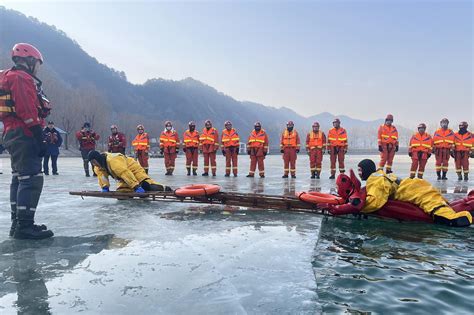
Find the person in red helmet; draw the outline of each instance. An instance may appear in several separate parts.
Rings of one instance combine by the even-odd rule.
[[[125,156],[126,144],[127,146],[126,138],[124,134],[118,131],[118,129],[117,125],[112,125],[111,128],[111,134],[108,139],[108,152],[113,153],[121,153]]]
[[[180,146],[180,141],[178,133],[174,129],[170,121],[165,121],[165,130],[161,133],[160,138],[160,153],[164,156],[164,160],[166,171],[166,175],[172,175],[175,168],[175,162]]]
[[[191,167],[192,169],[193,176],[197,176],[198,161],[199,141],[199,132],[195,130],[196,125],[194,121],[190,121],[188,125],[188,130],[184,133],[183,138],[184,146],[183,150],[186,155],[186,163],[187,175],[190,176],[191,174]]]
[[[322,164],[323,155],[326,148],[326,138],[325,133],[319,130],[320,126],[319,122],[314,122],[312,126],[312,131],[307,134],[306,141],[306,150],[310,158],[310,163],[311,179],[319,179],[321,174]]]
[[[222,153],[225,157],[226,161],[226,166],[225,177],[230,177],[231,170],[235,178],[238,174],[238,157],[240,146],[240,138],[236,130],[232,127],[232,123],[230,121],[226,121],[224,125],[225,129],[222,131],[221,144]]]
[[[296,165],[297,155],[300,150],[300,140],[298,132],[294,129],[294,125],[293,121],[288,121],[286,127],[285,131],[281,135],[280,147],[280,151],[283,155],[284,165],[284,174],[281,178],[288,178],[289,173],[291,172],[291,177],[296,179]]]
[[[458,180],[462,180],[462,174],[464,174],[464,181],[468,181],[469,167],[469,157],[474,158],[474,135],[468,131],[468,123],[464,121],[459,124],[459,129],[454,135],[454,150],[452,154],[455,160],[456,172],[458,176]]]
[[[249,174],[246,176],[250,178],[255,176],[255,172],[258,165],[259,175],[263,179],[265,176],[264,160],[268,152],[269,142],[267,133],[263,130],[260,122],[256,122],[254,125],[254,130],[250,133],[247,144],[247,153],[250,157],[250,167]]]
[[[43,187],[42,158],[45,154],[47,147],[43,137],[44,119],[49,115],[51,108],[49,102],[42,90],[42,82],[35,76],[44,61],[42,56],[38,49],[29,44],[20,43],[13,46],[11,55],[14,66],[10,69],[0,71],[0,120],[4,125],[3,139],[4,145],[11,155],[12,179],[10,188],[11,221],[10,236],[19,239],[42,239],[52,237],[54,233],[44,225],[36,225],[34,220],[37,207]]]
[[[209,176],[209,165],[211,166],[212,176],[216,176],[216,152],[219,147],[219,137],[217,129],[212,127],[212,123],[209,119],[205,121],[205,126],[201,133],[200,138],[200,148],[203,154],[204,158],[204,172],[201,176]]]
[[[340,126],[341,122],[337,117],[333,122],[333,128],[329,130],[328,135],[328,151],[330,155],[331,166],[331,174],[330,179],[335,179],[336,169],[336,159],[339,164],[339,169],[340,173],[345,173],[345,155],[348,149],[348,138],[346,130]]]
[[[415,178],[416,173],[418,178],[423,178],[423,176],[426,164],[431,155],[433,142],[432,138],[426,131],[426,124],[420,123],[418,126],[418,132],[414,134],[411,138],[409,146],[409,151],[408,155],[411,157],[412,161],[410,172],[410,178]]]
[[[436,160],[436,166],[437,180],[447,180],[446,174],[447,175],[449,163],[450,153],[454,148],[454,133],[449,127],[449,121],[446,117],[440,121],[440,128],[435,131],[433,138],[433,144],[434,152]]]
[[[392,169],[393,161],[395,154],[399,150],[398,133],[397,128],[393,124],[393,115],[388,114],[385,120],[385,123],[379,127],[378,132],[378,146],[380,154],[380,158],[379,168],[382,169],[386,166],[386,173],[388,174],[392,173]]]
[[[148,163],[150,144],[148,133],[145,133],[144,126],[140,124],[137,127],[137,133],[138,133],[132,142],[133,147],[135,152],[135,157],[148,175],[149,165]]]

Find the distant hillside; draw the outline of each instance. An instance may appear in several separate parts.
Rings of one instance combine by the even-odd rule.
[[[138,123],[144,123],[148,130],[156,136],[163,128],[164,120],[172,120],[180,133],[185,129],[189,120],[197,121],[199,130],[205,119],[211,119],[220,131],[225,120],[231,120],[244,138],[248,135],[255,121],[261,121],[265,129],[269,132],[272,144],[276,145],[286,120],[295,120],[296,128],[304,134],[310,127],[313,121],[318,120],[326,131],[330,126],[335,115],[324,113],[306,118],[287,108],[275,108],[256,103],[238,101],[197,80],[190,78],[178,81],[160,79],[151,79],[142,85],[135,85],[128,82],[125,74],[100,63],[88,54],[73,40],[57,28],[27,17],[20,13],[0,7],[0,66],[9,68],[9,49],[17,42],[30,42],[41,50],[45,59],[45,65],[39,76],[45,79],[45,89],[56,108],[52,116],[60,127],[68,131],[78,130],[84,120],[91,120],[98,131],[106,135],[110,124],[115,123],[131,137]],[[383,120],[365,122],[345,116],[339,116],[350,135],[351,145],[357,147],[375,147],[375,130]]]

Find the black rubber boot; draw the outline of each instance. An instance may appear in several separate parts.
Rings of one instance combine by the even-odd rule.
[[[196,170],[194,168],[193,172],[193,176],[197,176],[198,175]]]
[[[328,178],[331,179],[335,179],[335,175],[332,175]]]
[[[320,179],[320,172],[317,171],[316,174],[316,179]]]
[[[441,175],[441,171],[438,171],[436,172],[437,176],[437,180],[441,180],[442,179]]]
[[[291,175],[291,178],[295,179],[296,177],[296,175]]]
[[[390,174],[394,172],[392,170],[387,168],[386,170],[386,174]]]
[[[89,162],[87,160],[83,160],[83,166],[85,171],[85,175],[86,177],[90,177],[89,168]]]
[[[260,174],[260,178],[265,178],[265,175],[264,174]]]
[[[312,171],[311,174],[311,179],[315,179],[316,178],[316,174],[315,173],[317,172]]]
[[[443,180],[447,180],[446,174],[447,176],[447,171],[443,171],[442,176],[441,180],[442,179]]]
[[[249,174],[245,177],[249,178],[253,178],[255,176],[253,174]]]
[[[282,178],[288,178],[290,176],[286,175],[283,175]]]
[[[469,180],[468,173],[464,173],[464,181],[468,181]]]
[[[205,177],[206,177],[210,175],[206,172],[201,175]]]
[[[187,168],[187,176],[190,176],[191,174],[191,168]]]
[[[462,181],[463,180],[462,175],[462,173],[461,172],[457,172],[458,177],[458,181]]]

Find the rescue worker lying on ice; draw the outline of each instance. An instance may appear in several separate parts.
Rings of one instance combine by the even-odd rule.
[[[341,174],[338,178],[337,183],[339,195],[346,199],[347,204],[339,205],[324,205],[332,215],[340,215],[354,213],[373,213],[380,209],[386,204],[389,199],[410,203],[422,209],[426,214],[430,215],[434,223],[457,227],[464,227],[472,224],[472,216],[470,212],[466,211],[459,211],[459,205],[464,210],[472,210],[474,213],[474,209],[467,204],[463,205],[456,204],[456,210],[450,206],[447,201],[438,190],[425,180],[417,178],[411,178],[401,179],[392,174],[387,174],[382,170],[377,171],[375,163],[371,160],[365,159],[358,164],[359,175],[361,179],[367,181],[366,187],[361,188],[360,183],[351,169],[351,177]]]
[[[88,160],[94,165],[94,169],[97,175],[100,187],[102,188],[102,192],[108,192],[110,186],[109,175],[118,181],[117,191],[126,192],[144,193],[148,191],[171,191],[171,188],[156,182],[150,178],[143,168],[133,158],[124,156],[120,153],[100,153],[97,151],[91,151],[88,156]]]

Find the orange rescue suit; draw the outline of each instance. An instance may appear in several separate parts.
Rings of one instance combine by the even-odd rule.
[[[286,177],[290,171],[293,177],[296,175],[296,169],[297,151],[299,151],[300,145],[300,139],[297,131],[293,130],[291,132],[286,129],[281,135],[281,139],[280,146],[282,151],[283,149],[284,170],[284,174]]]
[[[226,163],[226,171],[225,173],[228,177],[232,170],[234,176],[237,176],[238,170],[238,156],[240,144],[240,138],[236,130],[232,128],[231,130],[224,129],[222,132],[222,136],[221,141],[223,153],[225,155]]]
[[[268,136],[264,129],[260,129],[262,130],[258,131],[253,130],[250,134],[248,139],[247,150],[251,160],[250,165],[249,175],[252,176],[254,175],[258,165],[259,175],[264,177],[265,172],[264,165],[264,161],[265,157],[268,152],[269,143]]]
[[[134,148],[136,154],[136,158],[141,166],[144,168],[147,173],[149,167],[148,162],[148,151],[150,146],[149,143],[149,139],[148,134],[144,132],[145,133],[139,134],[138,133],[132,142],[132,145]]]
[[[436,171],[441,172],[442,170],[444,175],[443,179],[446,179],[446,173],[448,170],[450,156],[450,152],[454,146],[454,133],[451,129],[447,128],[448,129],[439,128],[435,133],[433,137],[433,144],[436,161]],[[439,172],[438,175],[440,176]]]
[[[410,171],[410,176],[411,178],[415,177],[416,172],[418,171],[418,178],[423,178],[425,168],[427,161],[431,154],[432,150],[432,145],[433,141],[431,136],[427,133],[420,134],[419,132],[413,135],[410,141],[409,149],[409,153],[412,159],[412,163]]]

